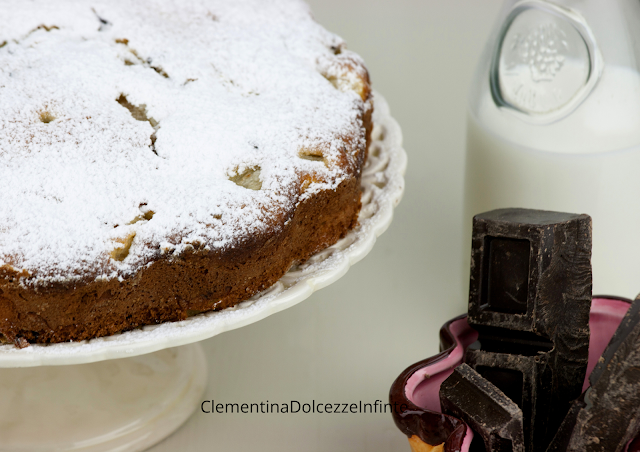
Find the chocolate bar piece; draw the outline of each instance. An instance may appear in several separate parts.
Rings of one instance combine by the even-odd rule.
[[[523,411],[523,428],[524,440],[527,451],[544,450],[549,442],[541,443],[548,436],[552,436],[555,430],[549,432],[546,421],[550,416],[550,410],[555,408],[550,392],[552,384],[552,372],[549,362],[549,357],[547,353],[531,356],[525,356],[513,354],[488,352],[481,350],[467,350],[465,358],[466,363],[498,388]]]
[[[588,326],[591,297],[591,218],[586,215],[523,209],[500,209],[475,216],[473,222],[472,251],[468,320],[471,326],[491,327],[524,332],[532,332],[542,340],[550,341],[562,347],[561,353],[572,359],[577,346],[581,358],[585,357],[589,339]]]
[[[549,447],[548,452],[565,451],[606,452],[621,452],[628,442],[635,437],[640,427],[640,295],[630,307],[589,378],[590,385],[581,398],[575,402]]]
[[[640,322],[640,294],[634,301],[633,301],[608,344],[589,377],[590,386],[596,386],[604,374],[611,370],[611,363],[614,358],[619,359],[624,353],[628,354],[634,350],[625,350],[631,343],[634,339],[634,335],[638,334],[638,329]]]
[[[523,432],[523,420],[522,411],[516,404],[494,385],[480,375],[466,364],[461,364],[454,371],[441,385],[440,392],[440,399],[443,412],[459,418],[466,422],[474,432],[480,435],[483,439],[486,451],[497,452],[525,452]]]
[[[584,398],[584,392],[578,399],[573,402],[560,427],[556,433],[553,439],[548,447],[546,452],[566,452],[574,429],[576,426],[578,416],[580,412],[586,405]]]
[[[591,301],[591,218],[586,215],[523,209],[501,209],[477,215],[474,219],[468,321],[479,333],[478,343],[466,353],[466,362],[516,402],[523,411],[524,434],[527,452],[543,452],[560,425],[573,400],[580,396],[588,359],[589,333],[589,316]]]

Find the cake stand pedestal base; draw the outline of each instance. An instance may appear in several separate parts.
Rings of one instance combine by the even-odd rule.
[[[80,451],[85,452],[138,452],[148,448],[165,438],[182,425],[201,402],[207,376],[206,363],[201,345],[195,344],[166,349],[140,356],[96,362],[88,364],[0,369],[0,452]]]

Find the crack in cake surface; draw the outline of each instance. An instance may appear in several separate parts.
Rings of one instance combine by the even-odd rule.
[[[148,122],[155,131],[150,135],[151,143],[150,149],[157,155],[155,148],[156,137],[156,133],[159,127],[159,123],[152,118],[147,116],[146,109],[146,105],[144,104],[137,106],[134,105],[129,102],[124,94],[121,94],[117,100],[118,103],[129,110],[134,119],[139,121]]]

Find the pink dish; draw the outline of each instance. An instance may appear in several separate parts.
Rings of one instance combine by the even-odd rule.
[[[440,331],[440,353],[410,366],[402,372],[394,382],[390,391],[390,404],[401,409],[393,409],[394,420],[398,428],[410,438],[415,435],[423,442],[434,446],[444,443],[444,452],[468,452],[474,434],[461,420],[441,413],[439,394],[440,385],[462,361],[466,348],[477,339],[477,333],[467,324],[466,314],[455,318],[444,324]],[[590,316],[590,326],[591,332],[587,376],[590,374],[629,307],[630,300],[616,297],[599,296],[593,298]],[[628,452],[640,452],[640,435],[627,448]],[[587,377],[582,390],[589,386]]]

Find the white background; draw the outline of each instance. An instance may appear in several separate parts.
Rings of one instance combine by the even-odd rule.
[[[461,284],[462,260],[462,194],[463,184],[466,94],[477,61],[502,2],[498,0],[312,0],[311,6],[317,21],[346,40],[349,48],[363,56],[370,72],[373,86],[386,97],[393,115],[401,125],[409,161],[404,199],[396,210],[394,221],[366,258],[351,268],[345,277],[296,306],[257,323],[207,340],[203,343],[209,362],[209,383],[204,398],[231,403],[287,402],[292,400],[348,403],[386,401],[391,383],[404,368],[437,352],[439,328],[446,320],[466,311],[466,288]],[[151,452],[232,451],[410,451],[406,438],[396,428],[389,414],[205,414],[198,410],[181,429],[153,448]]]

